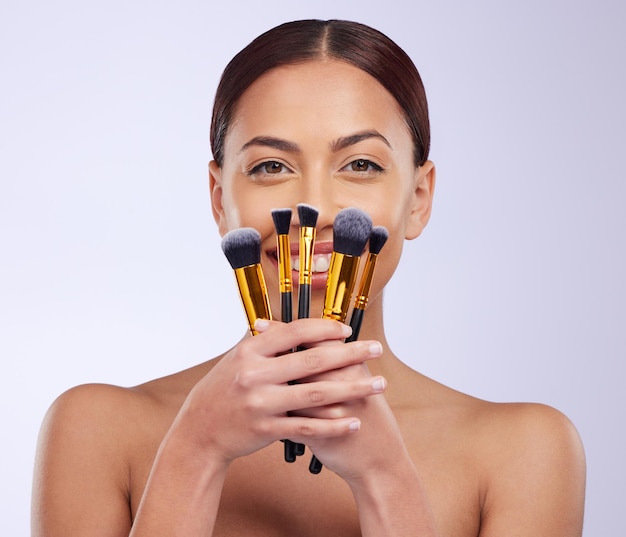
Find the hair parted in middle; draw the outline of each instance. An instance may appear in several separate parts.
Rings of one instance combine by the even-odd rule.
[[[414,145],[414,162],[416,166],[422,165],[428,158],[430,143],[430,131],[427,100],[421,78],[412,60],[397,44],[381,32],[361,23],[341,20],[318,20],[312,19],[284,23],[260,35],[233,57],[223,72],[215,96],[210,133],[210,140],[213,157],[220,168],[223,164],[224,154],[224,142],[239,100],[248,87],[269,70],[282,66],[299,64],[318,59],[333,59],[346,62],[373,76],[397,101],[402,111]]]

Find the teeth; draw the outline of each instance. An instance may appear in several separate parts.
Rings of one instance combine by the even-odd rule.
[[[317,255],[319,256],[314,256],[313,261],[313,272],[323,273],[328,271],[329,266],[330,262],[330,255]]]
[[[312,271],[315,273],[323,273],[328,271],[330,260],[332,254],[316,254],[313,256]],[[299,272],[299,256],[292,256],[291,261],[292,269]]]

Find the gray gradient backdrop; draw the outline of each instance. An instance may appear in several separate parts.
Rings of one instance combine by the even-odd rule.
[[[317,1],[314,6],[294,1],[237,2],[55,1],[3,2],[0,8],[0,335],[1,379],[0,535],[27,535],[33,459],[38,428],[48,406],[58,394],[78,383],[101,382],[129,386],[199,363],[233,344],[246,328],[230,270],[221,253],[210,211],[206,176],[209,114],[216,81],[227,60],[258,33],[280,22],[302,17],[347,18],[370,23],[388,34],[409,52],[423,75],[430,101],[433,132],[432,156],[439,168],[433,218],[422,238],[407,245],[402,265],[387,292],[388,333],[396,351],[413,367],[454,388],[494,401],[539,401],[558,407],[577,424],[588,454],[587,537],[624,535],[625,465],[623,363],[626,356],[626,286],[624,185],[626,5],[618,0],[495,2]]]

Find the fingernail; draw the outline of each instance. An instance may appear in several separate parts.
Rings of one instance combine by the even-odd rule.
[[[254,327],[258,332],[261,332],[267,329],[270,325],[270,321],[266,319],[263,319],[259,318],[255,320]]]
[[[372,388],[377,392],[382,392],[386,387],[386,380],[382,377],[378,377],[373,380],[372,384]]]
[[[342,324],[342,332],[344,336],[345,337],[349,337],[352,333],[352,327],[348,325],[344,324]]]
[[[372,356],[377,356],[381,355],[383,350],[380,342],[372,342],[369,346],[369,351]]]
[[[355,432],[359,430],[361,424],[359,420],[354,420],[349,423],[349,429],[351,432]]]

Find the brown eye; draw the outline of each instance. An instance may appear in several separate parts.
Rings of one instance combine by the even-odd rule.
[[[263,168],[266,173],[271,174],[275,174],[279,173],[284,170],[283,169],[283,165],[280,163],[275,161],[271,161],[263,164]]]
[[[356,160],[351,163],[351,167],[353,171],[359,171],[357,172],[367,171],[369,167],[369,161],[368,161],[364,159],[360,159]]]
[[[348,164],[345,169],[355,172],[362,173],[380,172],[384,171],[382,167],[367,159],[356,159]]]
[[[285,165],[278,161],[265,161],[255,166],[246,173],[251,176],[264,175],[281,175],[286,173],[290,171]]]

